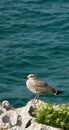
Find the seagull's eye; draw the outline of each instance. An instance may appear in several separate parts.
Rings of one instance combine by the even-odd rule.
[[[35,76],[31,76],[29,77],[33,77]]]
[[[29,75],[28,78],[35,78],[35,75]]]

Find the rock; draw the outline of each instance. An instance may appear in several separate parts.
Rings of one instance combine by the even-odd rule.
[[[60,129],[48,126],[47,125],[39,124],[35,122],[33,122],[30,127],[25,130],[60,130]]]
[[[9,104],[10,103],[6,100],[2,102],[2,107],[6,109],[7,110],[13,110],[14,108]]]
[[[45,104],[45,102],[38,100],[40,101],[36,102],[36,104],[32,102],[33,101],[28,102],[26,106],[22,108],[18,108],[17,110],[18,114],[19,112],[22,117],[22,122],[23,130],[60,130],[60,129],[52,127],[45,125],[36,123],[34,120],[35,119],[34,116],[33,112],[35,109],[36,108],[40,109],[39,108],[40,103],[41,104]],[[60,106],[56,106],[57,108]]]
[[[15,111],[11,110],[10,109],[7,113],[8,117],[10,117],[10,123],[12,126],[16,125],[18,117],[18,115]]]
[[[3,101],[1,106],[0,104],[0,130],[14,130],[12,129],[17,130],[19,130],[21,126],[22,122],[22,118],[21,120],[20,115],[18,115],[18,114],[14,108],[10,105],[8,101]],[[15,129],[15,127],[16,127],[16,128]]]
[[[45,102],[41,101],[40,100],[35,102],[35,104],[32,100],[28,102],[26,106],[16,109],[13,108],[8,101],[3,101],[1,105],[0,106],[0,130],[61,130],[57,128],[56,128],[41,124],[36,123],[34,120],[35,118],[33,112],[35,109],[36,108],[40,109],[39,108],[40,103],[41,104],[45,104]]]

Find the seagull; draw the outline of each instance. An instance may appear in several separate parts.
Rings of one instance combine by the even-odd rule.
[[[36,99],[38,99],[40,95],[50,94],[59,95],[63,92],[62,91],[54,89],[55,88],[51,87],[46,83],[42,81],[36,79],[36,75],[34,74],[30,74],[26,77],[24,78],[27,78],[26,85],[28,89],[36,95],[35,98]]]

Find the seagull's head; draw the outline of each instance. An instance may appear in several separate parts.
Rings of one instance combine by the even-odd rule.
[[[35,74],[29,74],[27,77],[27,79],[36,79],[36,78]]]

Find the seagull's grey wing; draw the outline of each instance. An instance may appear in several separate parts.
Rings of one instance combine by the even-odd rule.
[[[38,80],[33,81],[35,82],[34,85],[35,90],[36,88],[36,93],[41,94],[51,94],[55,92],[54,88],[50,87],[48,84]]]

